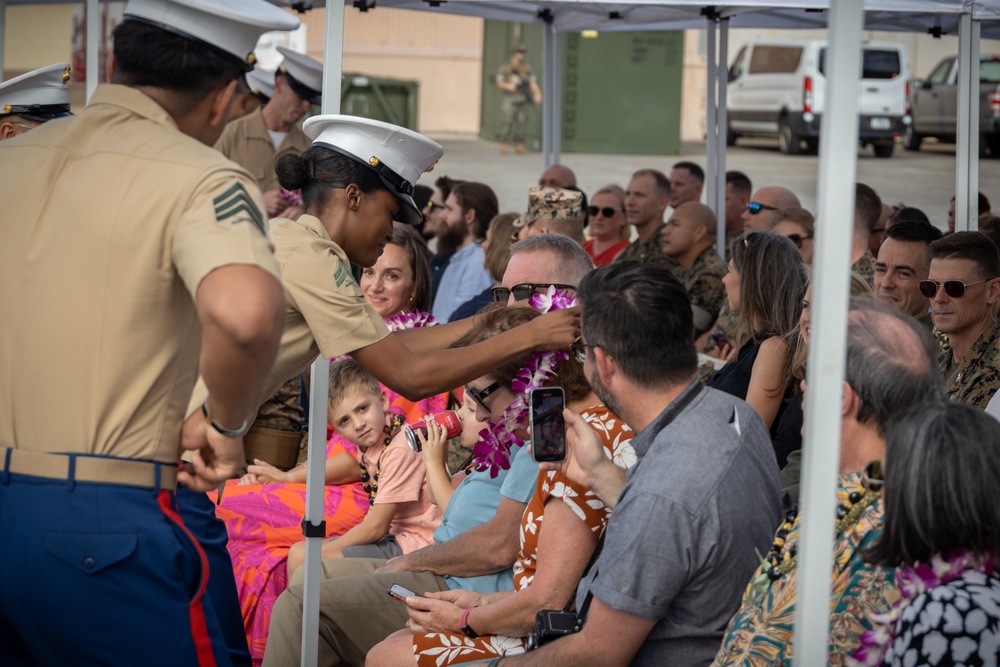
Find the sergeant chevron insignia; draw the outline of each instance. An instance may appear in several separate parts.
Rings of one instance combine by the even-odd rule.
[[[217,222],[230,221],[233,225],[242,222],[251,222],[262,234],[266,235],[264,217],[242,183],[237,182],[225,192],[213,199]]]

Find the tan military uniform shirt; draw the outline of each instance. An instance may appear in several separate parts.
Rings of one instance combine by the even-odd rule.
[[[203,278],[218,267],[235,264],[255,265],[277,276],[278,270],[264,231],[263,201],[250,175],[212,149],[181,133],[167,111],[139,91],[119,85],[102,85],[80,116],[50,122],[0,147],[0,201],[4,201],[0,235],[0,445],[39,451],[89,453],[176,463],[182,421],[198,371],[201,332],[193,298]]]
[[[321,352],[327,358],[343,355],[376,343],[390,334],[382,318],[368,303],[351,273],[349,260],[346,254],[329,236],[317,217],[305,215],[295,221],[278,218],[271,221],[270,232],[279,266],[287,305],[284,331],[277,359],[259,397],[258,406],[270,398],[283,383],[309,366]],[[198,407],[206,396],[203,384],[200,380],[188,409],[189,413]]]
[[[274,166],[277,157],[286,152],[301,154],[310,147],[311,143],[299,127],[294,126],[284,139],[279,147],[275,147],[264,121],[262,110],[258,110],[227,125],[216,146],[224,155],[250,172],[256,180],[262,192],[266,192],[280,189]]]

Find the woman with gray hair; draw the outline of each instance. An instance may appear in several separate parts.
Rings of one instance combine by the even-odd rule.
[[[1000,573],[996,569],[1000,536],[1000,496],[995,488],[1000,475],[1000,423],[980,410],[958,402],[937,401],[917,405],[888,426],[885,460],[884,503],[884,533],[863,555],[875,565],[897,568],[896,579],[901,597],[890,612],[872,619],[882,626],[863,634],[854,665],[996,665],[1000,660]]]
[[[789,390],[793,384],[792,367],[798,345],[797,327],[807,283],[807,272],[793,243],[781,235],[771,232],[753,232],[734,239],[728,273],[723,279],[730,308],[739,318],[738,331],[726,365],[711,379],[710,386],[743,399],[757,410],[773,436],[779,417],[786,407]]]

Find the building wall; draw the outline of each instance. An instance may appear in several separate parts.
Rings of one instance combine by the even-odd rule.
[[[12,5],[7,7],[4,40],[4,80],[31,70],[58,62],[71,60],[73,29],[72,8],[68,5]]]
[[[418,130],[429,133],[475,133],[479,130],[483,33],[483,19],[428,12],[380,8],[364,13],[350,7],[345,10],[344,72],[419,81]],[[325,10],[313,10],[301,17],[307,26],[308,53],[314,57],[322,59],[325,35]]]

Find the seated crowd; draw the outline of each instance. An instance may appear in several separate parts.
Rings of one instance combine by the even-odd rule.
[[[716,255],[716,216],[699,201],[704,174],[696,163],[682,162],[669,173],[639,169],[625,188],[609,183],[587,199],[567,167],[556,165],[528,193],[525,213],[500,213],[489,185],[442,176],[422,192],[425,220],[416,230],[398,224],[386,252],[360,275],[364,296],[388,322],[400,313],[428,323],[476,317],[456,347],[479,343],[557,307],[582,307],[582,334],[569,353],[526,353],[449,393],[411,404],[348,359],[331,365],[329,428],[342,447],[327,453],[328,494],[344,483],[366,496],[368,512],[342,513],[323,548],[320,617],[320,665],[505,664],[790,664],[793,659],[799,486],[812,291],[810,271],[818,222],[791,191],[777,185],[755,189],[742,171],[726,174],[726,259]],[[1000,507],[988,492],[987,475],[999,470],[997,425],[976,408],[987,409],[1000,383],[995,305],[1000,296],[1000,257],[988,223],[981,232],[942,233],[918,208],[884,205],[872,187],[858,183],[852,219],[851,304],[831,589],[829,664],[997,664],[1000,582],[993,574],[993,546],[1000,537]],[[270,598],[243,602],[254,661],[273,666],[300,663],[302,542],[281,547],[289,562]],[[534,386],[562,386],[566,392],[568,457],[563,463],[535,463],[527,449],[527,391]],[[258,458],[236,488],[239,495],[304,480],[304,462],[285,472]],[[458,436],[433,423],[419,437],[422,454],[406,447],[402,425],[452,407],[463,425]],[[915,621],[918,610],[940,603],[986,624],[939,632]],[[545,609],[575,615],[573,628],[535,646],[536,616]],[[964,493],[935,499],[936,490],[969,473]],[[220,508],[239,551],[239,528],[224,499]],[[385,594],[394,583],[409,591],[402,602]]]

